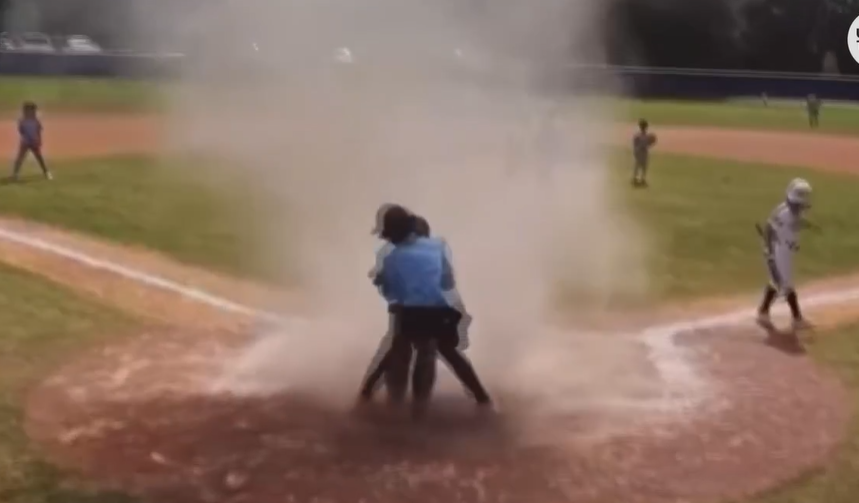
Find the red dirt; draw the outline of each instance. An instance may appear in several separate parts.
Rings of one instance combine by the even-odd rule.
[[[653,127],[659,141],[655,155],[662,151],[696,156],[788,166],[801,166],[820,170],[853,173],[859,173],[859,138],[844,136],[831,136],[790,132],[759,131],[700,127],[661,127],[657,125]],[[626,144],[634,129],[628,128],[624,134],[618,133],[618,137]]]
[[[242,341],[244,324],[197,322],[208,315],[189,305],[175,305],[175,300],[35,252],[2,246],[0,258],[115,302],[135,312],[157,311],[166,327],[121,347],[103,349],[62,369],[30,395],[27,430],[51,458],[107,486],[117,486],[160,502],[417,502],[582,502],[615,501],[651,503],[733,498],[760,491],[822,465],[843,432],[848,415],[847,399],[836,380],[815,368],[808,359],[772,350],[749,333],[690,334],[682,339],[694,353],[700,368],[717,385],[718,399],[710,402],[705,414],[659,428],[643,425],[636,433],[599,442],[580,442],[597,417],[537,418],[550,427],[562,426],[552,446],[525,446],[517,435],[522,411],[511,404],[498,418],[475,420],[461,401],[442,401],[429,422],[420,426],[371,410],[372,420],[359,419],[309,397],[283,396],[255,400],[199,393],[201,382],[218,370],[209,359],[176,361],[177,355],[222,357]],[[661,151],[851,171],[859,157],[859,140],[811,135],[656,127]],[[156,152],[159,148],[159,122],[153,118],[58,117],[45,119],[49,155],[63,157]],[[84,249],[189,281],[188,270],[173,269],[163,258],[84,242]],[[13,127],[0,124],[0,148],[14,148]],[[229,293],[229,279],[207,277],[205,285]],[[839,321],[855,315],[855,309],[826,311]],[[627,143],[629,131],[618,131],[618,140]],[[146,363],[134,373],[126,371],[138,361]],[[244,290],[250,299],[259,299],[254,288]],[[49,229],[30,229],[57,239]]]
[[[832,136],[786,132],[726,129],[702,127],[661,127],[657,124],[653,128],[659,139],[656,152],[668,152],[752,162],[758,162],[789,166],[802,166],[831,171],[859,172],[859,139],[847,136]],[[163,146],[161,139],[163,124],[157,116],[135,116],[71,115],[44,118],[46,133],[45,148],[48,155],[62,158],[87,157],[120,154],[143,154],[160,152]],[[0,151],[12,152],[17,144],[16,128],[12,121],[0,121]],[[633,126],[617,128],[615,139],[617,143],[626,145],[633,131]]]
[[[278,502],[505,502],[538,501],[543,503],[624,501],[630,503],[660,503],[742,497],[769,488],[821,465],[839,442],[849,416],[845,394],[836,379],[816,369],[808,359],[771,350],[749,333],[691,334],[683,339],[718,389],[703,413],[651,426],[643,425],[635,432],[601,441],[588,441],[587,433],[598,416],[528,417],[508,399],[509,411],[497,417],[475,417],[464,399],[442,400],[423,425],[377,410],[368,417],[346,413],[343,407],[327,405],[309,396],[283,395],[265,398],[243,398],[195,393],[181,366],[198,366],[192,374],[202,377],[213,372],[205,357],[219,352],[210,334],[172,333],[144,337],[110,355],[99,352],[60,371],[30,396],[28,431],[59,462],[106,486],[126,488],[152,501],[184,503],[217,501]],[[542,429],[558,428],[550,444],[526,444],[517,433],[526,420]],[[116,380],[116,359],[126,355],[145,364]],[[189,363],[176,363],[176,353],[204,357]]]
[[[45,156],[57,158],[77,158],[125,154],[147,154],[159,151],[161,143],[161,131],[157,117],[146,116],[75,115],[71,116],[42,117],[45,128],[44,139]],[[17,128],[14,121],[0,121],[0,151],[12,154],[18,145]]]

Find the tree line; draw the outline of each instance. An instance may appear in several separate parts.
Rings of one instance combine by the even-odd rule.
[[[859,65],[852,60],[846,43],[848,27],[859,12],[859,0],[611,0],[606,8],[603,30],[608,61],[613,64],[691,68],[705,68],[805,72],[836,72],[859,75]],[[134,46],[134,9],[143,3],[157,4],[157,0],[0,0],[3,30],[23,31],[35,30],[61,34],[84,33],[93,37],[106,47]]]

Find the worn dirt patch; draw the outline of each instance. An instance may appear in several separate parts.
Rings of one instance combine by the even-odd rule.
[[[654,124],[654,131],[660,139],[655,151],[660,151],[697,156],[776,165],[813,168],[818,170],[851,173],[859,173],[859,139],[847,136],[832,136],[791,132],[760,131],[698,127],[660,127]],[[633,130],[629,128],[623,141],[627,144]]]
[[[158,334],[140,339],[122,350],[106,349],[61,370],[30,395],[27,430],[57,462],[80,471],[106,486],[124,488],[154,501],[185,503],[219,501],[275,502],[293,501],[368,502],[602,502],[661,503],[743,497],[783,482],[823,463],[841,438],[849,415],[848,399],[836,379],[816,369],[810,360],[777,352],[763,344],[758,334],[733,332],[687,334],[682,341],[714,385],[714,398],[695,414],[666,417],[663,422],[643,423],[625,434],[592,440],[587,434],[600,417],[589,412],[560,416],[534,416],[508,396],[501,416],[478,417],[463,399],[449,397],[439,401],[425,424],[415,424],[405,417],[378,408],[349,414],[348,402],[291,394],[254,398],[206,393],[204,377],[217,371],[211,363],[231,349],[210,334]],[[111,367],[122,354],[138,364],[133,372],[118,373]],[[550,442],[534,442],[528,430],[539,429]]]
[[[823,170],[859,173],[859,139],[848,136],[769,131],[728,129],[704,127],[678,127],[653,124],[654,131],[659,137],[658,151],[751,162],[790,166],[803,166]],[[140,115],[49,115],[43,118],[46,130],[45,147],[48,156],[59,158],[76,158],[123,154],[149,154],[162,152],[167,144],[164,140],[165,123],[163,117]],[[0,120],[0,150],[13,153],[18,141],[14,120]],[[631,125],[617,127],[614,133],[614,142],[626,146],[635,128]]]
[[[44,136],[44,145],[45,155],[49,158],[80,158],[113,155],[146,154],[159,153],[162,143],[160,120],[154,116],[116,115],[67,115],[53,116],[47,115],[42,117],[45,129]],[[0,149],[12,157],[18,144],[17,126],[13,120],[0,121]]]

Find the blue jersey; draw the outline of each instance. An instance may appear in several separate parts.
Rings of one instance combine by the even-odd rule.
[[[395,247],[384,257],[382,266],[378,276],[378,282],[382,294],[390,305],[414,307],[446,307],[452,305],[448,301],[450,291],[456,288],[446,243],[442,239],[417,237]]]

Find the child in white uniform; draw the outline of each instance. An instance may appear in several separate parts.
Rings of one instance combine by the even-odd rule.
[[[802,217],[804,212],[810,209],[811,185],[803,179],[794,179],[788,186],[786,200],[773,210],[763,230],[764,248],[766,263],[770,279],[758,308],[757,323],[764,328],[773,328],[770,316],[770,308],[779,294],[784,296],[791,310],[793,328],[797,330],[812,327],[802,315],[793,281],[793,255],[798,249],[798,232],[804,227],[809,225]]]

